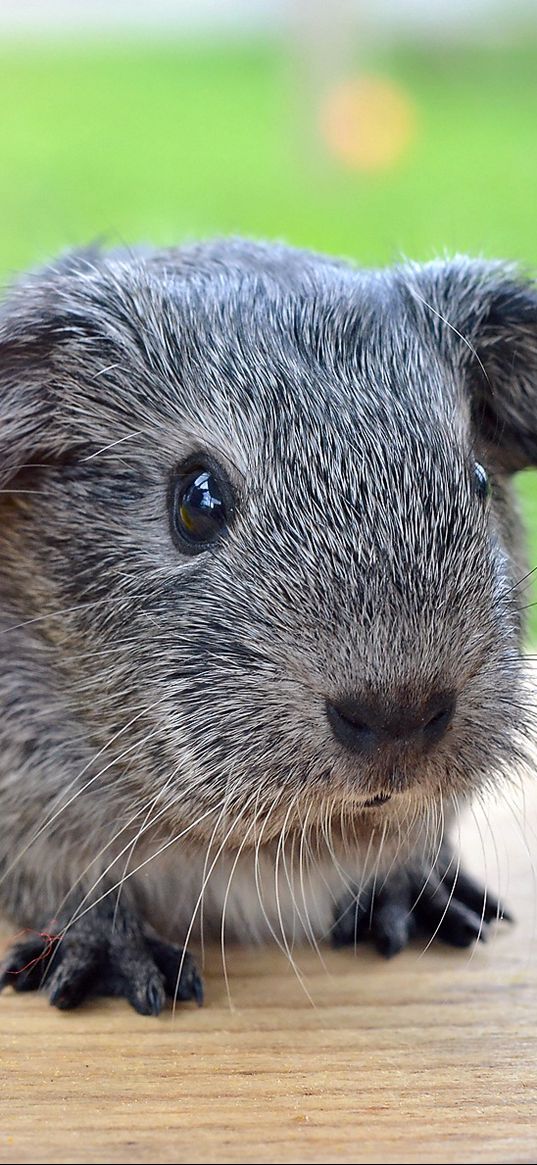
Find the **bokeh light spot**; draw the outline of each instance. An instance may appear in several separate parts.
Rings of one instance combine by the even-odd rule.
[[[320,130],[323,140],[331,155],[348,168],[366,172],[373,172],[389,168],[401,159],[414,141],[417,129],[416,109],[411,97],[402,87],[390,80],[373,75],[345,82],[330,91],[321,108]]]

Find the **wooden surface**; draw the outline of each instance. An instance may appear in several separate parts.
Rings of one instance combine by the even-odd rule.
[[[206,970],[206,1005],[201,1011],[190,1005],[156,1019],[141,1018],[120,1001],[95,1002],[74,1013],[60,1014],[41,996],[18,997],[8,990],[0,998],[0,1161],[5,1162],[435,1162],[537,1162],[537,1010],[535,840],[537,797],[532,789],[526,795],[524,840],[521,828],[524,805],[513,798],[490,814],[497,846],[480,818],[491,885],[499,886],[517,916],[517,925],[498,927],[492,940],[471,952],[458,952],[436,945],[423,954],[418,946],[386,964],[365,948],[357,954],[327,951],[325,969],[313,953],[301,954],[300,965],[315,1005],[308,999],[291,968],[277,952],[229,952],[231,1010],[216,951],[209,955]],[[483,864],[480,832],[472,821],[464,831],[464,850],[475,871]]]

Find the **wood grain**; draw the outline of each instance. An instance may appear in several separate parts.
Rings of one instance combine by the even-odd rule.
[[[120,1001],[95,1002],[74,1013],[58,1014],[42,996],[18,997],[8,990],[0,998],[0,1161],[5,1162],[104,1162],[295,1163],[537,1162],[537,970],[535,961],[537,900],[535,877],[537,794],[528,788],[524,798],[511,796],[479,819],[466,824],[462,842],[467,861],[476,871],[487,865],[490,884],[499,888],[517,916],[517,924],[498,926],[490,941],[467,953],[435,945],[424,953],[418,946],[386,964],[365,948],[355,954],[326,951],[324,968],[313,951],[296,956],[310,999],[285,957],[276,951],[228,951],[230,1007],[217,951],[209,952],[206,965],[206,1005],[201,1011],[190,1005],[155,1019],[141,1018]]]

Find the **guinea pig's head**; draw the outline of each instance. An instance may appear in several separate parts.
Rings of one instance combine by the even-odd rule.
[[[231,242],[160,253],[73,256],[21,283],[4,305],[1,328],[0,440],[3,484],[0,543],[6,569],[2,590],[40,644],[106,775],[94,778],[119,797],[151,810],[163,828],[207,837],[219,822],[232,843],[276,834],[284,822],[322,822],[329,814],[400,821],[412,811],[480,789],[519,756],[527,719],[519,646],[524,568],[510,486],[512,472],[537,461],[537,292],[508,266],[463,259],[370,272],[280,247]]]

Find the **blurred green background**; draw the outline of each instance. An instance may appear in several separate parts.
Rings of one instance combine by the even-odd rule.
[[[513,258],[537,269],[537,44],[533,37],[508,45],[467,44],[372,47],[367,58],[367,71],[389,78],[410,101],[415,117],[414,137],[392,165],[369,172],[346,166],[308,146],[310,127],[296,78],[298,57],[284,40],[208,39],[179,38],[117,41],[5,41],[0,46],[0,276],[6,281],[15,270],[36,264],[66,247],[91,240],[166,243],[223,232],[267,237],[350,256],[366,264],[385,264],[405,255],[419,260],[454,250]],[[519,481],[531,539],[530,566],[537,565],[537,487],[534,474],[524,474]],[[537,607],[533,611],[531,635],[537,639]]]

